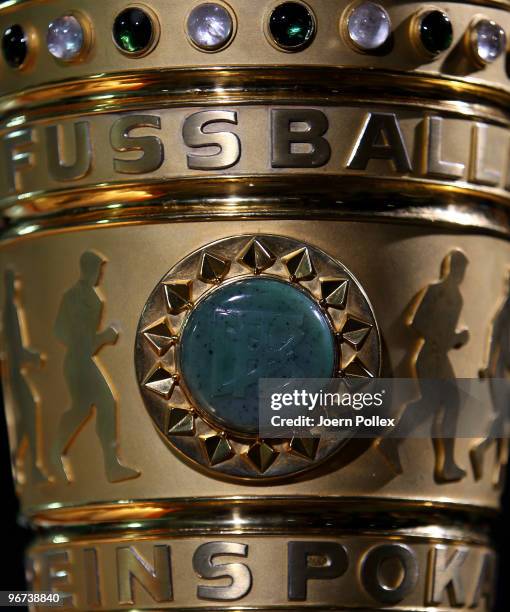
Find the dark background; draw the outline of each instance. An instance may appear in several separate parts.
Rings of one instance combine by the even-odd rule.
[[[7,555],[2,561],[2,570],[0,574],[0,590],[25,590],[24,575],[24,549],[30,540],[30,533],[18,524],[18,506],[14,492],[10,467],[10,459],[7,441],[6,425],[3,410],[0,405],[0,467],[1,517],[2,534],[7,543],[6,551]],[[500,576],[496,601],[495,612],[508,612],[510,608],[510,581],[505,578],[510,567],[510,550],[507,544],[510,537],[510,487],[506,488],[503,500],[504,512],[499,524],[495,526],[500,558]]]

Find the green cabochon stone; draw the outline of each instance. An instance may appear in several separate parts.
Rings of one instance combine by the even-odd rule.
[[[315,301],[302,290],[288,283],[265,277],[257,277],[242,280],[219,287],[204,298],[191,313],[184,327],[181,339],[180,365],[185,384],[198,406],[213,417],[214,421],[238,432],[250,434],[258,432],[258,382],[260,378],[329,378],[333,376],[336,356],[335,339],[328,320]]]

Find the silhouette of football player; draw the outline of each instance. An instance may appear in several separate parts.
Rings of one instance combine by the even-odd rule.
[[[92,251],[86,251],[80,259],[81,276],[77,283],[66,292],[61,302],[55,326],[56,337],[67,347],[67,351],[64,364],[64,374],[71,397],[71,407],[61,418],[53,454],[55,466],[61,477],[70,480],[64,464],[68,452],[94,408],[96,413],[96,431],[102,447],[106,476],[111,483],[136,477],[140,473],[121,464],[118,456],[117,411],[116,401],[108,383],[98,364],[96,356],[105,345],[114,345],[119,334],[113,325],[98,333],[102,318],[103,302],[96,289],[100,282],[102,268],[105,262],[102,256]]]
[[[502,381],[510,379],[510,291],[508,291],[505,300],[498,310],[493,322],[490,339],[488,360],[486,369],[480,372],[480,377],[489,379],[493,407],[495,415],[490,431],[487,437],[471,450],[470,456],[474,474],[476,480],[483,478],[485,454],[494,446],[496,447],[496,462],[493,480],[494,487],[502,487],[505,470],[509,456],[509,438],[510,384],[503,384]],[[510,274],[509,276],[507,289],[510,289]]]
[[[13,463],[15,467],[16,481],[20,484],[24,482],[26,475],[25,456],[27,447],[30,451],[31,463],[31,476],[33,482],[43,482],[49,480],[41,466],[38,424],[40,420],[39,407],[37,396],[26,377],[26,371],[30,366],[37,367],[43,364],[43,358],[41,354],[25,345],[26,338],[22,311],[18,303],[18,296],[16,276],[12,270],[7,270],[4,277],[5,285],[5,300],[3,314],[3,331],[5,351],[4,360],[4,379],[6,387],[10,392],[14,410],[16,437],[16,448],[13,453]],[[18,467],[23,464],[23,468]]]
[[[455,375],[448,356],[450,350],[459,349],[469,341],[469,333],[466,329],[458,331],[457,326],[463,304],[463,300],[459,288],[463,280],[468,262],[466,256],[460,251],[455,250],[448,254],[442,262],[440,281],[427,287],[422,293],[410,325],[420,337],[421,341],[415,364],[415,368],[422,397],[408,405],[390,438],[383,438],[379,445],[380,449],[398,473],[402,472],[398,447],[417,427],[433,415],[432,437],[435,453],[435,477],[437,481],[452,482],[460,480],[466,475],[465,471],[456,464],[454,457],[455,439],[461,400],[455,380]],[[440,381],[452,380],[451,384],[434,384],[435,380]]]

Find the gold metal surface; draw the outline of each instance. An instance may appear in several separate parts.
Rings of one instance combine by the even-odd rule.
[[[83,506],[90,502],[205,497],[268,497],[305,495],[358,497],[437,502],[496,508],[499,492],[493,488],[490,465],[494,459],[489,455],[486,476],[478,481],[470,469],[469,454],[473,442],[466,438],[457,440],[456,459],[467,475],[456,483],[436,482],[434,475],[434,454],[430,440],[412,440],[401,445],[402,474],[396,474],[378,449],[358,441],[334,460],[309,477],[274,486],[219,482],[185,464],[165,448],[143,406],[133,363],[133,351],[141,312],[154,287],[185,254],[199,251],[204,245],[238,233],[239,222],[221,221],[108,227],[79,232],[38,235],[5,244],[0,256],[3,266],[14,261],[18,275],[32,291],[24,296],[24,307],[31,334],[31,343],[48,355],[44,370],[31,370],[31,378],[40,395],[45,448],[52,449],[60,419],[71,403],[63,371],[66,349],[52,332],[63,294],[76,282],[76,273],[82,253],[92,249],[109,259],[100,288],[107,299],[108,320],[118,322],[120,333],[116,344],[100,352],[101,364],[118,396],[119,439],[124,461],[141,472],[137,479],[110,484],[103,469],[101,447],[92,422],[88,422],[69,450],[68,459],[72,463],[75,482],[68,484],[58,479],[45,485],[25,487],[23,494],[25,512],[33,514],[57,501],[57,507]],[[355,222],[264,220],[243,223],[248,237],[259,234],[282,234],[326,251],[352,271],[370,297],[385,344],[382,375],[411,377],[417,337],[408,326],[408,305],[423,288],[437,281],[442,261],[454,248],[461,249],[470,261],[461,288],[463,302],[461,324],[470,330],[470,340],[463,348],[448,353],[456,377],[474,378],[485,365],[487,345],[496,306],[501,302],[509,249],[505,241],[489,237],[443,232],[410,226]],[[420,476],[420,490],[416,488],[417,472]],[[61,262],[55,266],[47,265],[50,261]],[[64,252],[66,265],[61,265]]]

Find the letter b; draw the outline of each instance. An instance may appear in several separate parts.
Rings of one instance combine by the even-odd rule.
[[[331,154],[331,148],[328,141],[323,137],[329,127],[328,119],[323,112],[312,109],[293,109],[289,110],[280,109],[272,111],[272,168],[311,168],[323,166],[329,161]],[[298,124],[304,125],[305,129],[295,129]]]

